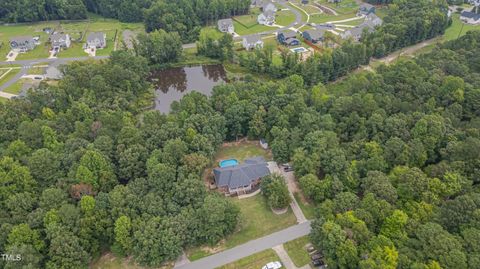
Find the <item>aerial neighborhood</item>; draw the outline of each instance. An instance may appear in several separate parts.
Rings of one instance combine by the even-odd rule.
[[[0,83],[0,243],[2,268],[75,269],[330,269],[468,269],[480,266],[480,0],[66,0],[58,1],[0,1]]]

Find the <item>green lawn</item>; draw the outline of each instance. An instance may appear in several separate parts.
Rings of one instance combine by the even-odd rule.
[[[246,27],[252,27],[256,25],[257,24],[257,20],[258,14],[246,14],[248,15],[237,16],[233,18],[234,21],[238,23],[242,24]]]
[[[464,35],[470,30],[480,30],[480,25],[474,25],[464,24],[464,23],[460,21],[460,15],[458,14],[454,14],[453,17],[453,22],[451,26],[447,29],[444,35],[444,39],[443,40],[447,41],[452,40]]]
[[[89,267],[91,269],[146,269],[149,267],[143,267],[134,263],[131,259],[121,258],[122,257],[117,257],[110,253],[109,253],[105,255],[104,255],[97,260],[91,263]],[[160,268],[165,269],[170,269],[174,267],[170,265],[169,265]]]
[[[276,13],[276,24],[284,26],[287,26],[294,22],[296,17],[295,18],[295,14],[292,11],[288,10],[283,10]]]
[[[242,25],[236,21],[234,21],[234,28],[236,33],[240,35],[245,35],[258,33],[275,29],[277,29],[276,27],[272,27],[258,24],[256,24],[253,26],[248,28]]]
[[[303,22],[307,22],[308,20],[308,16],[303,9],[300,9],[296,7],[297,6],[301,7],[299,6],[301,5],[295,4],[297,5],[295,6],[292,5],[292,3],[289,3],[290,7],[295,9],[299,11],[301,13],[302,19]]]
[[[302,5],[301,8],[307,12],[309,14],[321,13],[322,12],[321,9],[315,6],[311,5]]]
[[[225,241],[218,245],[213,249],[208,250],[204,247],[199,247],[187,250],[188,259],[195,260],[201,258],[222,250],[234,247],[252,240],[286,228],[296,224],[296,219],[290,208],[286,214],[278,215],[274,214],[266,202],[265,198],[261,195],[256,195],[256,196],[244,199],[230,198],[233,202],[239,206],[241,213],[240,220],[236,232],[230,236],[227,237]]]
[[[267,151],[262,148],[257,144],[259,142],[250,141],[248,142],[242,142],[239,144],[231,143],[219,149],[215,157],[216,162],[215,165],[221,160],[234,158],[241,162],[248,158],[257,156],[261,156],[268,160],[272,159],[271,153]]]
[[[359,7],[355,0],[344,0],[337,4],[333,3],[330,3],[326,0],[321,0],[320,3],[333,9],[338,13],[341,14],[347,14],[356,13]]]
[[[304,202],[304,199],[303,201],[300,193],[296,192],[295,191],[294,196],[295,198],[306,218],[311,220],[315,218],[315,207],[313,204]]]
[[[41,75],[45,74],[45,72],[46,68],[44,67],[32,67],[27,70],[27,73],[30,75]]]
[[[263,267],[267,263],[275,261],[279,261],[279,257],[277,255],[274,250],[270,249],[263,251],[237,261],[223,266],[216,269],[259,269]]]
[[[296,267],[302,267],[310,263],[310,258],[308,252],[307,252],[305,247],[310,241],[309,236],[306,236],[290,241],[284,244],[284,247],[290,257],[294,263]]]
[[[10,72],[0,79],[0,85],[8,81],[14,77],[14,76],[20,72],[20,69],[12,69]],[[8,71],[3,69],[2,71]]]
[[[16,94],[18,95],[20,93],[24,83],[25,83],[25,79],[21,79],[15,82],[15,83],[4,90],[4,92],[12,94]]]
[[[9,99],[2,97],[0,97],[0,104],[8,102]]]
[[[68,50],[63,51],[59,53],[58,57],[70,57],[87,56],[83,51],[82,47],[89,32],[96,31],[105,32],[107,35],[107,48],[101,51],[99,50],[97,55],[107,55],[114,49],[114,41],[115,31],[118,30],[118,34],[117,38],[121,38],[122,31],[127,29],[140,32],[145,30],[142,23],[122,23],[117,20],[111,19],[107,19],[97,16],[91,16],[90,20],[75,22],[41,22],[29,24],[25,24],[10,26],[0,25],[0,43],[4,43],[0,48],[0,57],[5,57],[10,50],[9,43],[10,38],[23,35],[40,36],[41,45],[37,46],[34,50],[24,54],[20,54],[16,60],[28,59],[47,58],[49,55],[48,35],[41,30],[48,27],[59,31],[67,33],[73,38],[72,42],[73,46]]]
[[[330,15],[324,14],[312,15],[310,18],[310,22],[315,23],[324,23],[328,22],[333,21],[343,20],[355,17],[355,14],[351,13],[349,14],[342,14],[335,16],[337,15]],[[342,23],[341,23],[339,24],[344,24]]]

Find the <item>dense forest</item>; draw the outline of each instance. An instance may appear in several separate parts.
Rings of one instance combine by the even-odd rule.
[[[267,138],[277,162],[291,161],[304,194],[318,206],[311,239],[323,252],[330,268],[478,268],[480,264],[480,170],[480,31],[445,44],[414,60],[404,60],[393,65],[353,75],[335,84],[307,86],[301,76],[293,75],[278,81],[258,81],[249,75],[243,80],[215,87],[211,98],[194,91],[172,105],[170,115],[144,109],[152,98],[150,86],[144,79],[148,74],[147,59],[124,52],[115,52],[109,60],[101,64],[91,62],[75,63],[65,68],[65,78],[56,86],[45,85],[25,97],[0,105],[0,220],[0,249],[22,254],[22,262],[3,262],[3,268],[86,268],[89,261],[108,248],[118,255],[131,255],[139,264],[155,266],[176,258],[184,247],[207,243],[214,244],[235,230],[240,212],[229,200],[207,191],[200,176],[221,142],[247,136],[253,139]],[[271,192],[285,193],[285,187],[274,176],[263,183],[271,207],[281,207],[288,203],[288,195],[281,199]]]
[[[276,78],[280,78],[295,74],[301,75],[308,85],[314,85],[319,82],[323,83],[335,80],[360,66],[368,63],[371,57],[383,57],[398,49],[415,44],[427,39],[443,34],[451,22],[447,15],[447,6],[445,1],[437,1],[433,3],[428,0],[419,0],[417,1],[397,1],[389,6],[388,14],[385,18],[383,25],[379,27],[372,33],[364,33],[364,37],[358,42],[347,41],[335,49],[327,49],[322,53],[303,61],[296,55],[289,52],[283,53],[280,62],[273,59],[273,47],[267,47],[254,53],[246,53],[240,56],[239,63],[255,73],[265,73]],[[324,44],[328,46],[331,41],[327,39]]]
[[[70,0],[66,1],[50,0],[2,0],[0,3],[0,22],[32,22],[37,21],[58,20],[71,19],[69,20],[83,19],[87,18],[87,10],[83,0]]]

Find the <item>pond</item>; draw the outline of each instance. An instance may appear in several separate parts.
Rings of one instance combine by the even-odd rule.
[[[214,86],[227,81],[225,69],[222,65],[203,65],[201,66],[171,68],[153,72],[150,79],[156,89],[155,105],[155,109],[163,113],[169,113],[171,104],[175,101],[179,101],[184,95],[193,91],[197,91],[206,95],[209,96]]]

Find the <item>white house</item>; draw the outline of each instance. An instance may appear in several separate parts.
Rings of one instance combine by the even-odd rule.
[[[260,35],[249,35],[251,36],[247,36],[243,37],[243,41],[242,44],[245,49],[248,50],[259,48],[263,48],[264,43],[261,38]]]
[[[258,15],[257,20],[257,22],[261,25],[271,25],[275,23],[275,12],[273,11],[266,11]]]
[[[55,33],[50,36],[50,40],[52,48],[69,48],[71,44],[71,40],[69,34],[65,34]]]
[[[233,20],[231,19],[222,19],[218,21],[218,27],[219,31],[226,33],[230,33],[230,34],[234,33],[234,29]]]

